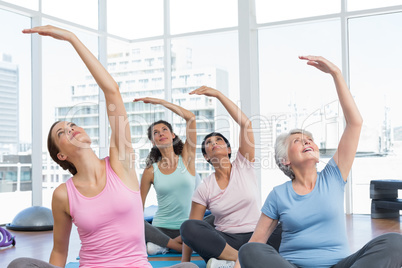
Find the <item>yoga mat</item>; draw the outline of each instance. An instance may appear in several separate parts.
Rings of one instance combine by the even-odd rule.
[[[165,257],[181,257],[182,255],[183,254],[176,251],[169,251],[168,253],[164,254],[148,255],[148,258],[152,258]],[[197,253],[192,253],[191,257],[198,257],[201,256]]]
[[[151,264],[153,268],[155,268],[168,267],[173,265],[178,264],[181,262],[179,261],[150,261]],[[206,264],[204,260],[198,260],[194,261],[190,261],[195,264],[201,268],[206,268]]]
[[[181,257],[182,255],[182,254],[176,251],[169,251],[168,253],[164,254],[148,255],[149,258],[153,258],[166,257]],[[192,253],[191,257],[198,257],[201,256],[197,253]],[[81,258],[77,257],[76,260],[78,260]]]
[[[169,267],[170,266],[180,263],[180,261],[150,261],[151,264],[153,268]],[[206,264],[204,260],[196,260],[191,262],[194,263],[201,268],[206,268]],[[70,262],[64,267],[67,268],[79,268],[79,263],[77,262]]]

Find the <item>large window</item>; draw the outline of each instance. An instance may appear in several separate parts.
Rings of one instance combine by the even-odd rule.
[[[358,154],[352,170],[353,180],[353,213],[370,213],[370,180],[377,179],[402,179],[398,171],[402,160],[402,106],[400,106],[402,81],[401,75],[402,71],[402,37],[400,33],[400,27],[402,23],[402,13],[395,13],[386,15],[351,19],[349,23],[350,27],[350,65],[351,89],[362,115],[364,123],[358,150]]]
[[[337,145],[339,138],[338,128],[342,128],[342,119],[338,111],[338,100],[334,84],[331,76],[320,71],[313,67],[306,65],[306,61],[299,60],[298,55],[319,55],[325,57],[341,67],[340,20],[331,20],[281,27],[277,27],[260,30],[259,35],[260,90],[261,124],[261,187],[262,199],[264,200],[273,187],[290,179],[277,168],[274,158],[274,144],[277,135],[295,128],[302,128],[308,130],[314,135],[315,141],[321,149],[321,157],[320,168],[328,161]]]
[[[96,153],[99,153],[99,132],[98,99],[98,87],[84,64],[74,49],[69,43],[51,38],[42,38],[43,52],[43,62],[42,115],[43,137],[42,142],[43,146],[42,169],[43,205],[50,207],[53,190],[61,183],[65,181],[72,176],[69,172],[64,170],[50,158],[49,154],[46,147],[47,143],[47,135],[52,124],[56,121],[70,121],[82,126],[91,138],[92,142],[92,147]],[[76,29],[71,29],[65,25],[60,25],[51,21],[45,21],[44,24],[51,24],[74,31],[74,32],[91,51],[96,57],[98,54],[97,48],[98,40],[97,36],[88,34],[81,32]]]
[[[367,9],[378,8],[385,7],[389,7],[395,5],[401,5],[402,1],[400,0],[389,0],[385,1],[381,0],[348,0],[347,2],[348,10],[351,11]]]
[[[205,0],[201,1],[195,0],[170,0],[170,11],[171,33],[176,34],[190,32],[200,31],[237,26],[237,1],[229,0],[221,0],[217,1],[213,0]]]
[[[0,35],[4,37],[0,43],[0,202],[2,205],[0,216],[0,224],[10,222],[19,210],[31,205],[32,193],[32,178],[31,174],[32,168],[31,153],[32,143],[31,102],[31,47],[30,38],[22,34],[20,30],[30,27],[30,18],[2,10],[0,10],[0,24],[8,26],[0,28]]]
[[[42,4],[42,12],[49,15],[65,20],[80,24],[96,29],[98,25],[98,0],[87,0],[83,1],[77,0],[59,1],[49,0],[41,0]]]
[[[138,0],[135,1],[131,0],[107,0],[108,32],[115,35],[130,39],[158,36],[163,34],[163,0],[148,0],[144,1]]]
[[[43,205],[49,207],[53,189],[71,176],[50,159],[45,145],[49,126],[56,120],[72,120],[85,127],[93,142],[93,149],[103,157],[108,141],[107,131],[98,127],[108,125],[103,102],[97,85],[72,47],[68,43],[48,38],[35,39],[21,33],[22,29],[39,24],[52,24],[73,30],[96,56],[100,58],[120,86],[132,128],[132,141],[135,148],[139,179],[144,169],[144,160],[151,146],[145,134],[149,124],[160,119],[171,120],[178,135],[184,137],[185,131],[184,120],[167,112],[165,108],[142,103],[131,103],[134,98],[149,96],[167,99],[193,111],[197,117],[197,173],[204,177],[212,172],[211,166],[204,161],[199,148],[203,137],[214,129],[228,136],[235,153],[238,146],[237,126],[218,102],[207,97],[188,95],[189,91],[203,85],[215,87],[241,106],[240,91],[256,90],[258,83],[259,93],[248,101],[250,105],[258,103],[260,107],[260,126],[254,125],[255,132],[259,131],[259,166],[261,170],[261,195],[263,201],[271,188],[288,179],[277,167],[273,159],[273,144],[277,134],[299,126],[311,130],[321,149],[320,169],[333,154],[344,127],[344,120],[331,77],[307,65],[296,56],[305,54],[322,55],[342,68],[365,121],[356,159],[349,180],[352,191],[347,205],[355,213],[370,213],[369,184],[370,179],[401,179],[396,170],[402,156],[402,124],[398,105],[402,56],[400,50],[402,43],[398,26],[402,25],[402,0],[381,1],[377,0],[282,1],[262,0],[205,0],[152,0],[142,1],[120,0],[57,1],[47,0],[0,0],[0,23],[7,26],[0,29],[3,38],[0,44],[0,169],[0,201],[14,204],[0,215],[0,224],[8,222],[19,211],[37,201],[32,191],[38,187],[37,180],[41,180]],[[37,134],[31,120],[42,108],[42,165],[31,164],[33,135]],[[37,109],[31,98],[42,95],[42,107]],[[42,175],[32,179],[32,165],[42,170]],[[237,37],[246,35],[250,37],[247,45]],[[240,66],[250,66],[254,75],[247,70],[239,71]],[[247,51],[253,48],[258,39],[258,51]],[[35,52],[31,54],[31,41]]]
[[[20,6],[31,9],[36,10],[38,10],[39,0],[4,0],[2,1],[8,2],[12,4]]]
[[[341,1],[337,0],[328,0],[324,1],[318,0],[306,0],[302,1],[294,0],[281,1],[271,0],[255,0],[256,4],[256,8],[257,22],[262,23],[303,18],[315,16],[331,14],[340,12],[341,8]]]
[[[143,102],[133,102],[134,99],[146,97],[165,99],[164,80],[164,43],[160,40],[131,43],[123,42],[110,39],[108,43],[108,51],[107,55],[108,67],[109,72],[119,85],[129,120],[131,129],[131,139],[135,154],[137,175],[140,180],[145,166],[145,160],[152,146],[151,142],[147,139],[147,128],[153,122],[160,120],[166,120],[166,109],[159,105],[146,104]],[[146,199],[145,206],[153,205],[157,205],[156,196],[152,187]]]
[[[201,152],[201,142],[206,135],[214,131],[220,132],[228,138],[233,148],[237,148],[239,142],[234,140],[237,131],[237,126],[220,103],[214,98],[198,95],[188,95],[193,90],[204,85],[215,88],[230,98],[236,103],[239,103],[238,90],[239,86],[238,63],[237,57],[238,53],[237,38],[237,34],[233,32],[213,34],[174,39],[172,42],[172,99],[175,104],[182,106],[191,111],[196,115],[197,125],[197,155],[196,161],[197,165],[196,171],[202,178],[213,172],[211,165],[207,164]],[[174,127],[177,134],[183,138],[185,135],[185,121],[177,116],[174,116]]]

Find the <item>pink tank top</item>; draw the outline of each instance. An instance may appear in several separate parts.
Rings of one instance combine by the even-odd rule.
[[[96,197],[85,197],[76,189],[71,178],[66,182],[69,201],[70,214],[74,223],[77,227],[81,242],[80,257],[80,267],[84,268],[115,267],[113,268],[134,267],[138,268],[151,267],[147,259],[144,232],[144,221],[141,197],[139,191],[132,191],[125,185],[112,169],[109,162],[109,157],[106,157],[106,186]]]

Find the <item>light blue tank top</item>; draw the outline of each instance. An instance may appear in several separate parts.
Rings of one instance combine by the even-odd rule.
[[[194,191],[196,178],[189,173],[183,162],[181,155],[180,155],[177,167],[175,171],[168,175],[163,174],[159,169],[157,163],[153,163],[154,173],[154,187],[157,195],[158,209],[151,224],[157,227],[178,230],[183,222],[189,218],[192,200],[191,199]]]

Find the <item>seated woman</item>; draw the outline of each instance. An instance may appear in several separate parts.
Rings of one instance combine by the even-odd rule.
[[[181,227],[181,233],[184,244],[182,262],[189,262],[191,250],[195,251],[207,262],[207,267],[218,267],[218,265],[227,265],[223,267],[233,267],[239,248],[250,239],[258,220],[260,203],[259,192],[254,169],[254,137],[251,122],[243,112],[230,100],[220,92],[212,88],[204,86],[189,94],[204,95],[217,98],[223,105],[231,116],[240,126],[240,143],[238,152],[234,162],[230,163],[231,148],[227,139],[219,133],[214,132],[207,135],[202,143],[202,150],[204,157],[214,168],[215,172],[203,180],[194,193],[190,216],[190,220],[184,222]],[[214,227],[202,220],[207,208],[215,216]]]
[[[331,75],[334,80],[336,89],[346,122],[345,128],[336,152],[332,158],[321,172],[317,172],[316,165],[319,161],[319,148],[315,143],[311,133],[303,130],[293,130],[288,133],[278,136],[275,147],[275,157],[278,167],[292,180],[274,188],[268,196],[263,207],[259,222],[249,243],[241,247],[236,267],[271,267],[276,268],[287,267],[291,268],[300,267],[325,267],[344,268],[348,267],[375,268],[400,268],[402,264],[402,235],[395,233],[390,233],[375,238],[354,254],[350,256],[346,230],[344,208],[344,188],[355,157],[362,125],[362,118],[338,67],[322,57],[306,56],[299,59],[307,60],[307,64]],[[265,243],[277,224],[279,219],[282,223],[283,233],[279,253]]]
[[[54,192],[52,202],[52,211],[54,219],[53,237],[54,241],[49,263],[29,258],[20,258],[13,261],[9,264],[8,268],[33,267],[47,268],[65,267],[68,254],[69,241],[72,223],[76,224],[81,242],[80,257],[80,267],[135,267],[139,268],[152,267],[147,258],[144,236],[144,219],[138,180],[135,172],[134,153],[131,143],[130,128],[124,104],[117,84],[98,60],[81,42],[74,34],[68,31],[51,26],[42,26],[22,31],[26,33],[36,33],[69,42],[74,48],[87,67],[105,95],[108,117],[111,121],[110,156],[100,160],[91,148],[91,140],[84,129],[71,122],[60,121],[53,124],[48,134],[48,149],[52,159],[64,169],[68,169],[74,176],[60,185]],[[187,267],[197,267],[194,263]]]
[[[147,243],[147,251],[149,255],[153,255],[161,253],[166,253],[170,248],[180,252],[182,251],[182,242],[180,234],[180,227],[183,222],[188,219],[191,206],[191,198],[196,185],[195,166],[196,138],[196,121],[193,113],[181,107],[161,99],[149,98],[140,98],[133,100],[156,105],[162,105],[180,116],[186,120],[186,140],[184,144],[178,136],[173,131],[171,124],[162,120],[152,123],[147,130],[148,139],[152,142],[153,146],[146,160],[146,168],[143,173],[140,185],[141,197],[144,205],[151,186],[153,184],[157,195],[158,209],[153,219],[152,224],[145,222],[145,239]]]

